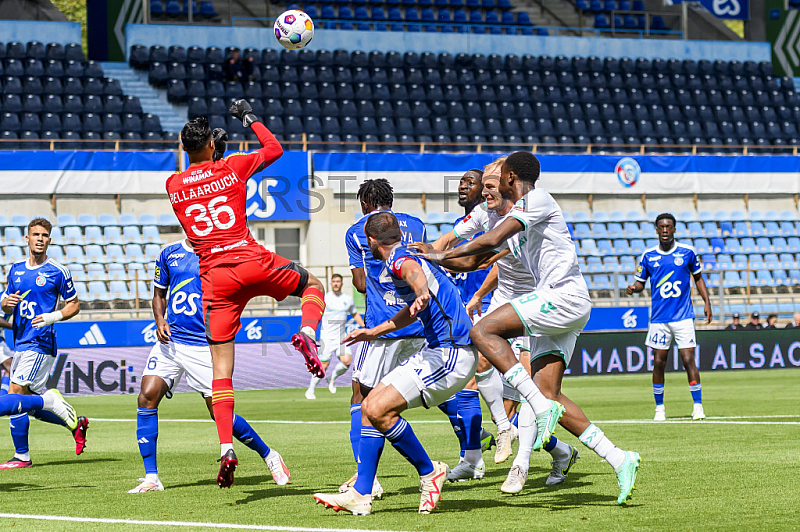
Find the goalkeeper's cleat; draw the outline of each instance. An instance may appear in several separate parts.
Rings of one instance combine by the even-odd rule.
[[[656,421],[666,421],[665,406],[663,405],[657,405],[655,408],[655,414],[653,420]]]
[[[527,479],[528,471],[517,465],[515,465],[510,470],[506,479],[501,487],[501,491],[505,493],[516,494],[521,492]]]
[[[371,494],[373,499],[381,499],[384,492],[384,490],[382,486],[379,482],[377,478],[374,479],[373,485]],[[344,493],[354,486],[357,479],[357,472],[346,482],[339,487],[339,493]]]
[[[429,514],[434,510],[441,499],[441,490],[444,483],[449,472],[448,466],[444,462],[432,461],[434,469],[431,473],[420,477],[420,487],[421,495],[418,513],[422,514]]]
[[[490,448],[496,447],[496,441],[494,435],[482,428],[481,429],[481,436],[480,434],[481,442],[481,452],[484,452],[492,449]]]
[[[87,439],[86,435],[88,431],[89,421],[87,417],[83,416],[78,416],[78,427],[72,432],[76,445],[76,455],[81,455],[87,445]]]
[[[274,481],[280,486],[286,485],[290,481],[291,475],[280,454],[274,450],[270,450],[270,452],[264,459],[265,462],[272,475]]]
[[[625,455],[625,459],[622,465],[618,468],[615,471],[620,489],[620,494],[617,500],[618,505],[622,505],[632,498],[632,492],[635,488],[635,483],[638,471],[641,463],[641,459],[639,453],[628,451],[624,451]]]
[[[462,460],[454,468],[449,471],[446,478],[450,482],[460,482],[470,480],[478,480],[484,478],[486,470],[483,460],[480,460],[479,464],[474,465]]]
[[[221,488],[225,487],[229,488],[234,482],[234,473],[238,465],[238,460],[233,449],[229,449],[218,461],[220,462],[220,468],[217,477],[217,483]]]
[[[706,418],[703,407],[702,403],[694,403],[692,415],[692,420],[702,420]]]
[[[514,435],[512,430],[513,428],[513,424],[510,429],[499,432],[497,438],[497,446],[494,459],[495,463],[498,464],[505,462],[510,457],[513,452],[512,445]]]
[[[548,410],[536,416],[537,434],[533,446],[533,451],[538,451],[549,442],[551,436],[554,431],[557,424],[565,412],[565,408],[559,403],[555,401],[551,401],[551,405]]]
[[[291,340],[292,346],[304,356],[306,365],[309,372],[313,375],[321,379],[325,377],[325,372],[317,355],[318,347],[312,338],[303,332],[298,332],[292,336]]]
[[[32,461],[24,461],[15,457],[10,460],[1,464],[0,465],[0,469],[7,469],[28,468],[32,467]]]
[[[128,493],[141,493],[153,491],[165,491],[160,479],[155,482],[151,482],[144,478],[139,478],[140,484],[136,487],[128,491]]]
[[[369,495],[361,495],[352,487],[345,492],[332,494],[317,493],[313,495],[316,502],[337,512],[344,510],[349,512],[354,515],[370,515],[372,507],[372,497]]]
[[[58,390],[54,389],[49,389],[43,393],[43,398],[49,398],[44,401],[52,400],[54,406],[45,409],[52,412],[62,420],[67,428],[71,431],[75,431],[78,427],[78,416],[77,416],[74,408],[68,403],[66,401]]]
[[[570,445],[570,453],[568,457],[561,460],[553,459],[551,472],[546,481],[546,485],[556,485],[564,482],[569,471],[572,466],[579,457],[578,449]]]

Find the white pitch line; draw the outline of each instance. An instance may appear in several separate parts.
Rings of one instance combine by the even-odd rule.
[[[180,521],[138,520],[61,516],[17,514],[11,513],[0,513],[0,518],[38,520],[112,524],[164,526],[189,527],[223,529],[262,530],[284,532],[400,532],[395,531],[360,529],[318,528],[260,525],[237,524],[231,523],[194,522]]]
[[[796,415],[765,415],[743,416],[709,416],[702,422],[718,424],[758,424],[791,425],[800,424],[800,420],[796,422],[764,421],[744,421],[748,420],[772,419],[791,418],[800,418],[800,414]],[[665,421],[656,421],[649,419],[603,420],[594,421],[598,424],[632,424],[685,423],[696,424],[700,422],[685,418],[676,418]],[[249,423],[274,424],[312,424],[349,425],[350,421],[311,421],[289,420],[248,420]],[[159,422],[194,423],[215,423],[209,419],[159,419]],[[108,422],[135,422],[136,418],[91,418],[91,421]],[[448,424],[449,420],[415,420],[412,424]],[[485,424],[490,424],[490,421],[484,421]]]

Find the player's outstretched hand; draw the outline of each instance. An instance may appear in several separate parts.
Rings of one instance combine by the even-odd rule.
[[[407,245],[414,255],[423,257],[434,262],[438,262],[444,258],[445,252],[438,251],[429,244],[421,242],[414,242]]]
[[[360,328],[351,332],[346,336],[342,342],[342,344],[349,346],[359,342],[371,341],[378,337],[371,333],[371,329]]]
[[[426,308],[430,299],[430,294],[427,292],[417,296],[415,300],[409,306],[409,310],[411,317],[414,317],[420,312]]]
[[[467,313],[471,318],[475,312],[478,316],[482,316],[482,302],[483,304],[482,298],[478,298],[473,295],[470,300],[466,306]]]
[[[215,128],[212,132],[212,138],[214,145],[215,150],[213,156],[213,161],[219,160],[223,158],[226,150],[226,146],[228,139],[227,133],[224,129],[220,128]]]
[[[229,109],[229,113],[234,117],[242,121],[244,127],[250,127],[255,122],[259,120],[254,113],[250,104],[244,99],[233,101]]]

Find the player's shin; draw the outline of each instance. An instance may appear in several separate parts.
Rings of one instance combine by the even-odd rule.
[[[439,405],[439,409],[447,416],[458,439],[460,450],[460,456],[463,457],[465,450],[465,434],[462,428],[462,424],[458,414],[458,398],[454,395],[443,403]]]
[[[356,403],[351,405],[350,410],[351,421],[350,436],[351,447],[356,463],[359,464],[359,455],[362,421],[361,403]]]
[[[465,460],[472,465],[476,465],[482,462],[481,449],[481,443],[480,439],[482,418],[478,392],[474,390],[463,390],[456,393],[458,404],[458,411],[461,424],[461,428],[464,435]]]
[[[301,331],[308,335],[311,339],[316,339],[316,330],[320,322],[325,309],[324,294],[321,290],[313,286],[308,286],[302,291],[301,302]]]
[[[615,470],[621,466],[625,459],[625,452],[614,445],[605,435],[601,429],[592,424],[580,435],[579,439],[585,446],[591,449],[599,456],[607,461]]]
[[[481,397],[483,397],[498,428],[498,431],[510,430],[510,424],[505,409],[503,401],[503,388],[502,379],[498,371],[491,367],[488,371],[480,373],[476,373],[475,377]]]
[[[10,385],[10,377],[6,375],[1,378],[0,383],[0,395],[4,395],[8,394],[8,390]]]
[[[345,373],[350,366],[344,364],[340,361],[338,361],[332,373],[330,378],[330,382],[334,382],[337,378]]]
[[[244,418],[235,414],[233,416],[232,432],[234,437],[249,448],[258,453],[262,458],[266,458],[270,452],[270,448]]]
[[[146,481],[156,483],[158,482],[157,456],[158,423],[158,408],[137,408],[137,429],[136,433],[137,441],[144,465],[146,477]]]
[[[357,479],[353,487],[360,495],[369,495],[372,493],[378,465],[384,447],[385,441],[384,435],[379,431],[373,427],[361,426],[361,432]]]
[[[36,412],[44,408],[44,400],[42,396],[36,395],[7,394],[0,397],[0,416],[9,416],[13,414]]]
[[[60,417],[49,411],[45,410],[41,410],[37,412],[31,412],[31,415],[37,419],[44,422],[62,426],[68,428],[66,424]]]
[[[15,453],[14,458],[20,461],[30,462],[28,438],[30,422],[29,417],[27,413],[23,413],[16,415],[11,415],[9,425],[12,439],[15,449]]]
[[[433,464],[411,427],[405,419],[399,417],[397,422],[387,431],[382,434],[392,443],[394,448],[412,464],[417,470],[420,476],[429,475],[434,469]]]
[[[503,375],[507,382],[519,391],[533,409],[534,413],[538,415],[547,411],[551,406],[552,402],[543,395],[521,363],[518,363],[513,366]]]
[[[212,407],[221,447],[221,455],[223,455],[230,449],[232,449],[232,434],[234,399],[234,393],[232,387],[232,379],[214,379],[212,382]]]
[[[535,421],[535,415],[528,403],[524,402],[520,406],[518,421],[519,439],[519,444],[517,454],[512,465],[521,467],[524,471],[528,471],[529,467],[530,458],[537,432],[537,427]]]

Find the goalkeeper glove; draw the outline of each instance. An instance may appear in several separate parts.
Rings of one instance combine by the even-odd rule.
[[[219,160],[223,158],[226,150],[226,145],[228,138],[227,134],[225,130],[221,128],[215,128],[212,132],[212,138],[214,145],[215,150],[213,156],[213,161]]]
[[[234,117],[242,121],[244,127],[250,127],[252,123],[258,121],[258,119],[254,113],[249,103],[246,100],[242,99],[233,102],[228,112]]]

